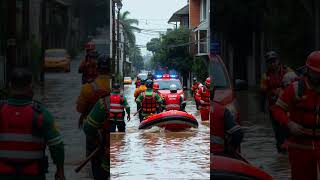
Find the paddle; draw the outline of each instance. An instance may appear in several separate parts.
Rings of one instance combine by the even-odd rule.
[[[132,116],[136,116],[141,110],[141,107],[140,109]]]
[[[80,171],[81,171],[82,168],[95,156],[96,156],[96,154],[100,151],[100,147],[97,148],[83,161],[81,163],[75,170],[76,174],[77,173]]]

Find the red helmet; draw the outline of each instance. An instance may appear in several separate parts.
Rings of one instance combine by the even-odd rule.
[[[312,70],[318,73],[320,73],[320,51],[315,51],[311,53],[308,57],[306,62],[306,66]]]
[[[85,45],[85,49],[88,50],[92,50],[96,49],[96,47],[94,43],[93,42],[89,42]]]
[[[159,84],[155,83],[153,85],[153,89],[156,90],[160,89],[159,88]]]
[[[205,82],[206,86],[210,86],[211,82],[210,77],[208,77]]]

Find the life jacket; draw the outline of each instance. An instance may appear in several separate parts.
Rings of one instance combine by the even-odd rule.
[[[23,106],[18,106],[10,105],[6,103],[1,106],[0,107],[0,174],[19,175],[30,175],[35,176],[40,175],[45,173],[43,168],[45,168],[43,163],[45,155],[45,148],[46,146],[44,137],[40,128],[43,123],[43,116],[39,104],[35,103]]]
[[[139,80],[138,79],[135,83],[137,89],[141,84],[141,81]]]
[[[194,83],[192,86],[192,91],[195,92],[196,92],[197,88],[198,90],[199,83],[197,82],[198,83]]]
[[[92,63],[83,62],[85,63],[85,64],[83,68],[83,75],[82,77],[83,81],[90,82],[94,81],[98,75],[98,71],[97,64],[92,62]]]
[[[203,87],[199,90],[200,92],[200,100],[204,100],[202,101],[209,103],[210,101],[210,93],[209,89],[205,88],[207,87]],[[201,106],[211,106],[209,105],[201,104]]]
[[[90,103],[90,107],[89,110],[93,109],[92,108],[100,98],[104,97],[110,94],[110,92],[105,89],[104,89],[100,87],[99,88],[97,84],[95,81],[89,84],[92,86],[92,87],[94,94],[92,98],[88,99],[89,103]]]
[[[180,107],[181,95],[177,93],[172,93],[168,94],[165,98],[166,106],[166,111],[173,110],[180,110]]]
[[[224,121],[225,121],[224,117],[225,107],[215,102],[214,105],[214,112],[211,112],[210,115],[210,135],[211,133],[210,140],[211,140],[210,147],[210,151],[215,154],[223,153],[224,152],[225,136],[225,132]]]
[[[142,104],[142,111],[145,113],[151,114],[149,113],[154,113],[156,112],[157,104],[155,97],[156,97],[156,93],[154,92],[152,92],[152,95],[146,95],[146,91],[142,92],[143,97]]]
[[[310,131],[311,134],[317,132],[315,131],[320,130],[320,117],[319,119],[320,113],[320,94],[313,90],[308,88],[306,88],[307,84],[307,79],[306,78],[293,82],[293,86],[295,90],[295,96],[297,100],[292,107],[292,109],[289,109],[291,120],[299,124],[305,128],[305,129]]]
[[[110,99],[110,120],[112,120],[116,118],[117,119],[121,119],[121,121],[124,117],[124,108],[123,103],[124,105],[124,99],[123,95],[119,94],[111,94]]]
[[[280,68],[279,72],[276,74],[272,72],[268,71],[266,74],[267,77],[266,82],[267,92],[267,96],[269,104],[269,106],[274,105],[278,97],[278,93],[277,95],[276,92],[277,89],[282,87],[282,80],[284,76],[287,72],[287,67],[282,65]]]

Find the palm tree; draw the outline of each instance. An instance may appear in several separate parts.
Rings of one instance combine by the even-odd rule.
[[[142,30],[137,27],[133,25],[139,25],[139,21],[137,19],[133,19],[129,18],[128,17],[130,13],[131,12],[125,11],[124,13],[120,14],[120,16],[119,21],[122,26],[122,27],[124,34],[125,39],[128,41],[130,46],[135,46],[136,39],[135,36],[134,32],[139,32]]]

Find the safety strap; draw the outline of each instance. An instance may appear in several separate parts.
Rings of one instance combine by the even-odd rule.
[[[37,101],[33,101],[32,107],[34,111],[34,114],[32,122],[32,135],[36,136],[37,137],[43,137],[44,131],[45,130],[42,130],[38,123],[42,121],[43,121],[43,114],[41,110],[41,103]]]
[[[299,80],[298,83],[298,90],[297,88],[298,92],[297,93],[299,98],[302,98],[303,97],[304,85],[304,80]]]
[[[224,139],[218,136],[211,136],[210,139],[211,143],[217,144],[224,145]]]

